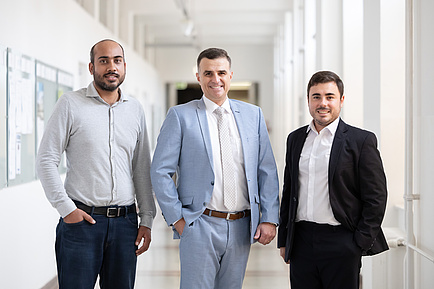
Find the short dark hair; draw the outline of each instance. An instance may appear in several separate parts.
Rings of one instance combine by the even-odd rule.
[[[105,39],[98,42],[93,45],[90,51],[90,61],[93,65],[94,64],[94,60],[95,52],[94,54],[95,47],[99,44],[103,42],[110,41],[115,43],[119,45],[122,50],[122,52],[124,60],[125,62],[125,57],[124,50],[122,46],[122,45],[115,41],[110,39]]]
[[[336,85],[338,89],[340,94],[341,99],[344,93],[344,86],[343,82],[338,75],[331,71],[319,71],[314,74],[313,75],[310,80],[307,87],[307,95],[309,98],[309,92],[311,87],[321,83],[325,83],[334,82]]]
[[[226,50],[219,48],[210,48],[203,50],[199,55],[197,59],[197,69],[199,72],[199,66],[202,59],[205,58],[210,59],[225,58],[228,60],[229,64],[229,69],[231,66],[231,59]]]

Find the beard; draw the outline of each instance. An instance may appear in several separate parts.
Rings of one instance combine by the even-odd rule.
[[[103,75],[94,73],[94,82],[96,86],[103,90],[111,92],[115,91],[123,82],[125,78],[125,74],[121,75],[117,73],[108,73]],[[117,77],[117,81],[111,82],[107,82],[104,77],[109,75],[116,75]]]

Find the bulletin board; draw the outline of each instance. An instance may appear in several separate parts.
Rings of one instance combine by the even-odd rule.
[[[39,148],[39,145],[43,135],[45,126],[48,120],[54,109],[55,104],[57,100],[57,70],[53,67],[45,64],[41,62],[37,61],[36,64],[36,155]]]
[[[35,59],[8,48],[7,51],[7,174],[8,186],[24,183],[36,179],[35,166],[35,67]]]
[[[43,135],[45,126],[47,123],[54,110],[55,105],[58,99],[64,93],[73,89],[73,78],[72,74],[63,71],[39,61],[37,61],[36,64],[36,155],[39,148],[39,145]],[[59,165],[59,173],[66,173],[66,156],[64,154]]]
[[[0,189],[6,187],[7,183],[7,133],[6,135],[7,128],[6,124],[7,120],[6,115],[7,107],[6,103],[7,103],[6,97],[7,93],[7,84],[6,86],[7,78],[7,51],[6,47],[0,44]]]
[[[0,189],[32,181],[37,178],[35,169],[36,157],[45,127],[53,111],[58,98],[63,94],[73,89],[73,75],[34,59],[10,48],[0,45],[0,168]],[[63,154],[58,173],[66,173],[66,158]]]

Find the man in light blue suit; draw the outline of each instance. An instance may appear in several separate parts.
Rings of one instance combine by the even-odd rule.
[[[200,99],[170,108],[161,129],[151,168],[151,179],[156,196],[167,224],[173,227],[175,239],[180,237],[181,289],[241,289],[251,244],[256,241],[265,245],[275,238],[279,217],[278,177],[274,158],[262,112],[259,107],[239,101],[228,99],[227,95],[233,74],[231,70],[231,59],[224,49],[210,48],[201,52],[197,60],[198,72],[196,76],[205,95]],[[226,118],[230,142],[229,146],[223,144],[220,138],[221,132],[218,120],[220,116]],[[227,163],[222,160],[223,155],[227,155],[229,149],[231,174],[226,174]],[[218,116],[214,111],[222,109],[223,113]],[[229,191],[227,186],[230,182],[235,183]],[[171,179],[176,172],[176,185]],[[225,203],[232,198],[233,202]]]

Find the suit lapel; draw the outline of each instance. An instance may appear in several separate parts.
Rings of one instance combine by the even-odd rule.
[[[249,146],[248,135],[250,135],[250,132],[246,131],[249,127],[245,125],[245,121],[243,121],[243,117],[245,117],[241,111],[240,106],[235,102],[230,99],[229,100],[231,109],[234,116],[235,120],[237,126],[241,141],[241,144],[243,152],[244,162],[244,167],[247,174],[248,170],[246,169],[250,167],[248,165],[250,160],[249,160],[248,156],[250,156]]]
[[[298,180],[299,170],[299,163],[301,155],[302,150],[308,134],[307,133],[307,125],[306,127],[300,131],[300,135],[294,137],[296,141],[295,140],[294,146],[292,149],[293,151],[291,155],[293,167],[293,173],[296,178],[294,179]],[[297,183],[297,188],[298,186],[298,181]]]
[[[347,127],[345,123],[341,120],[340,119],[338,126],[331,150],[329,164],[329,184],[330,186],[330,182],[333,178],[339,159],[346,137]]]
[[[231,109],[233,113],[238,129],[240,136],[241,140],[242,138],[242,142],[244,141],[243,139],[244,125],[243,127],[242,115],[240,112],[239,106],[236,103],[229,99]]]
[[[203,138],[211,167],[214,169],[213,162],[212,152],[212,148],[209,129],[207,117],[205,104],[204,104],[203,100],[202,100],[198,102],[198,106],[196,110],[197,115],[199,124],[201,130],[202,138]]]

